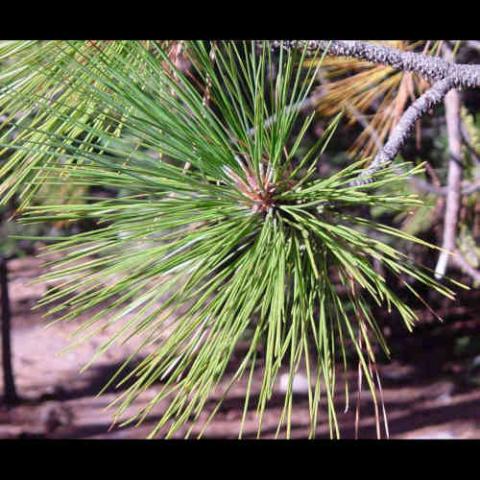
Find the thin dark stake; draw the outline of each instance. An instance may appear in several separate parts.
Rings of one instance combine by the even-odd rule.
[[[13,371],[12,361],[11,338],[11,315],[9,294],[8,287],[8,280],[7,259],[0,255],[0,271],[2,322],[2,358],[4,385],[4,401],[6,405],[12,405],[18,403],[19,399],[16,390]]]

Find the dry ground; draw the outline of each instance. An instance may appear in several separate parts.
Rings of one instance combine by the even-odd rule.
[[[108,330],[74,349],[63,354],[58,353],[70,343],[70,336],[77,326],[72,323],[58,323],[47,329],[40,311],[30,311],[45,288],[42,284],[35,286],[29,285],[40,273],[40,262],[32,258],[10,261],[10,285],[13,315],[13,339],[14,365],[18,390],[24,402],[9,410],[0,404],[0,438],[36,437],[41,438],[145,438],[161,414],[164,404],[155,408],[139,428],[110,428],[112,411],[105,408],[116,395],[112,389],[99,397],[95,395],[135,346],[129,345],[114,349],[96,362],[91,368],[80,374],[79,370],[89,359],[102,340],[108,337]],[[475,334],[479,329],[480,294],[473,292],[448,309],[445,324],[436,328],[428,327],[408,337],[397,339],[405,346],[395,362],[381,366],[391,438],[480,438],[480,388],[466,375],[473,356],[451,361],[452,342],[459,336]],[[208,438],[236,438],[243,407],[243,385],[237,385],[204,435]],[[305,438],[308,433],[308,398],[302,394],[297,394],[292,422],[292,438]],[[365,393],[362,397],[360,432],[362,438],[375,438],[375,421],[369,396]],[[264,420],[264,437],[274,437],[278,416],[283,404],[283,397],[279,391],[273,398]],[[348,413],[338,415],[343,438],[351,438],[354,434],[354,413],[351,408]],[[254,437],[256,432],[256,416],[252,411],[247,414],[245,438]],[[144,405],[158,390],[159,386],[154,386],[138,399],[137,406]],[[328,437],[327,416],[321,415],[319,433],[321,437]],[[261,372],[256,373],[253,389],[258,388]],[[211,399],[209,410],[215,406],[215,399]]]

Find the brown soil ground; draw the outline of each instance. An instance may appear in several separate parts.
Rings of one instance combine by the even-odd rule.
[[[70,336],[79,324],[71,322],[57,323],[48,328],[40,310],[30,310],[46,287],[42,283],[32,287],[31,283],[41,272],[40,262],[32,258],[10,261],[10,291],[12,306],[14,366],[18,390],[23,402],[9,409],[0,404],[0,438],[145,438],[158,420],[165,405],[161,404],[154,408],[140,427],[111,428],[112,410],[105,409],[116,396],[114,389],[99,396],[95,395],[126,357],[133,351],[135,345],[123,345],[108,352],[83,373],[79,373],[80,368],[89,360],[97,347],[110,333],[108,329],[75,348],[60,354],[71,342]],[[480,438],[480,384],[472,366],[480,360],[480,348],[469,346],[464,353],[458,353],[458,345],[462,338],[475,338],[480,328],[480,291],[470,291],[454,303],[444,304],[444,324],[428,322],[413,334],[396,334],[391,337],[394,362],[380,366],[391,438],[418,439],[430,438],[447,439],[465,439]],[[234,387],[205,434],[205,438],[237,438],[242,413],[244,385],[240,384]],[[306,438],[309,430],[308,397],[300,393],[295,398],[291,437]],[[375,438],[376,433],[372,402],[365,391],[361,398],[361,418],[359,432],[361,438]],[[273,398],[264,419],[263,438],[274,437],[284,395],[279,391]],[[354,407],[349,412],[338,414],[342,438],[352,438],[354,434]],[[257,424],[254,410],[247,414],[244,438],[255,437]],[[160,386],[154,386],[137,400],[136,407],[144,406],[155,394]],[[319,419],[319,437],[328,437],[328,424],[325,412]],[[261,376],[260,370],[254,376],[253,391],[258,388]],[[213,397],[203,417],[217,404]],[[176,434],[182,438],[185,429]]]

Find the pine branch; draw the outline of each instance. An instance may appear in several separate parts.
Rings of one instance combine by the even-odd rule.
[[[328,55],[346,57],[351,57],[377,64],[387,65],[397,70],[416,73],[428,80],[435,81],[451,78],[455,88],[480,88],[480,65],[456,64],[443,58],[429,56],[421,53],[403,51],[398,49],[382,45],[375,45],[368,42],[356,40],[347,41],[339,40],[294,40],[292,41],[279,41],[273,42],[274,47],[293,48],[305,48],[312,53],[327,50]]]
[[[190,420],[198,422],[211,393],[218,389],[239,341],[249,338],[249,345],[218,402],[222,402],[231,385],[249,375],[244,412],[248,412],[252,376],[261,350],[263,378],[257,394],[258,435],[262,429],[262,418],[277,377],[286,366],[291,381],[304,364],[308,374],[320,372],[308,389],[311,437],[315,436],[320,408],[320,387],[326,394],[330,436],[339,436],[335,397],[336,359],[340,352],[348,369],[345,343],[354,344],[362,378],[377,403],[371,340],[389,351],[369,304],[380,299],[397,312],[410,331],[418,320],[417,314],[395,295],[375,267],[376,262],[394,277],[405,275],[451,299],[454,292],[434,280],[399,251],[376,237],[377,233],[431,247],[427,242],[354,213],[367,205],[398,213],[422,203],[410,194],[384,195],[373,183],[357,189],[350,186],[362,162],[320,179],[311,174],[337,123],[333,121],[297,166],[296,155],[308,131],[308,118],[299,130],[293,128],[300,116],[291,114],[290,105],[298,105],[308,94],[315,77],[312,69],[305,77],[291,67],[295,60],[288,51],[274,79],[264,74],[273,68],[272,57],[263,49],[257,61],[250,61],[255,53],[250,43],[218,49],[214,69],[208,48],[201,41],[189,44],[200,84],[209,84],[214,113],[203,95],[181,71],[165,71],[168,53],[158,44],[154,53],[136,42],[130,42],[126,56],[104,55],[77,67],[82,73],[78,102],[65,112],[58,100],[40,112],[66,123],[68,130],[33,130],[43,135],[21,143],[28,159],[40,152],[51,160],[37,165],[52,188],[64,181],[59,175],[60,157],[73,186],[104,185],[123,193],[107,199],[82,191],[75,203],[31,205],[24,215],[25,222],[90,220],[100,227],[66,237],[50,238],[52,250],[60,253],[53,269],[42,278],[60,287],[47,292],[40,305],[58,319],[68,320],[90,312],[91,319],[81,333],[84,338],[95,333],[104,321],[123,326],[99,348],[92,361],[123,340],[139,337],[140,349],[153,348],[125,378],[118,378],[126,362],[107,385],[126,387],[115,401],[118,420],[140,423],[157,402],[169,402],[150,435],[173,436]],[[82,121],[87,98],[123,119],[125,135],[104,129],[102,124]],[[278,425],[290,436],[293,391],[289,383]],[[420,171],[418,167],[400,176],[394,168],[385,168],[376,175],[380,185],[391,185]],[[127,414],[137,397],[159,380],[162,386],[149,403]],[[275,87],[279,95],[266,114],[265,93]],[[88,133],[81,140],[68,135],[80,126]],[[232,149],[231,132],[242,140],[241,151]],[[61,75],[70,75],[69,61],[57,64]],[[340,295],[332,278],[339,278],[346,296]],[[150,156],[152,151],[170,158],[167,162]],[[271,122],[272,134],[264,134],[265,121]],[[258,133],[253,140],[248,134],[252,125]],[[291,142],[293,146],[284,156],[284,147]],[[200,437],[216,409],[201,428]],[[20,92],[24,102],[31,92]],[[193,167],[186,173],[182,167],[190,163]],[[310,322],[318,314],[321,322]]]
[[[454,82],[453,78],[449,77],[437,82],[406,109],[400,120],[393,130],[387,142],[377,154],[372,162],[359,176],[353,183],[355,185],[361,185],[371,181],[371,176],[378,171],[387,166],[393,161],[405,143],[416,122],[437,104],[441,102],[447,93],[453,88]]]
[[[403,146],[416,121],[424,115],[434,106],[442,101],[449,91],[454,88],[473,88],[480,87],[480,65],[455,64],[451,59],[440,58],[414,52],[409,52],[381,45],[375,45],[367,42],[355,40],[350,41],[336,40],[295,40],[291,41],[273,41],[273,46],[278,48],[291,49],[306,48],[310,54],[320,51],[327,51],[328,55],[355,58],[376,64],[387,65],[397,70],[416,73],[427,79],[435,82],[433,86],[415,101],[405,112],[385,145],[378,153],[369,167],[354,181],[353,185],[360,185],[369,182],[371,175],[390,164]]]

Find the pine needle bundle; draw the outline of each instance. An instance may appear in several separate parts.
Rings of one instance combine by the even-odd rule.
[[[340,437],[336,397],[337,369],[348,369],[352,351],[376,403],[379,392],[374,368],[376,344],[388,354],[388,347],[372,311],[373,304],[398,313],[409,330],[418,319],[415,312],[394,292],[374,266],[375,262],[402,281],[416,297],[415,284],[425,285],[451,298],[453,293],[397,249],[379,239],[379,234],[432,247],[423,241],[387,225],[369,219],[363,212],[375,206],[394,212],[422,204],[416,195],[383,190],[385,186],[397,185],[422,168],[383,169],[366,185],[353,185],[364,164],[360,161],[323,178],[316,167],[341,117],[337,114],[321,137],[304,149],[305,137],[316,114],[305,117],[290,107],[310,96],[322,58],[305,68],[305,52],[272,52],[266,42],[186,42],[191,68],[187,73],[176,68],[162,43],[118,42],[122,56],[102,48],[88,56],[76,42],[60,42],[50,47],[65,60],[54,64],[65,79],[80,74],[83,81],[75,86],[76,104],[50,100],[45,94],[29,93],[28,100],[51,122],[62,122],[68,129],[52,129],[46,120],[23,128],[26,140],[4,145],[18,153],[9,164],[9,182],[56,188],[68,181],[71,185],[107,187],[116,193],[108,198],[86,190],[80,201],[26,206],[23,222],[90,220],[96,227],[68,237],[47,238],[58,258],[42,279],[56,284],[39,303],[57,320],[69,320],[90,312],[90,320],[80,326],[79,337],[93,335],[107,323],[121,325],[117,333],[100,347],[92,362],[111,348],[134,337],[142,339],[137,354],[149,346],[150,352],[124,377],[121,369],[110,383],[129,386],[115,400],[119,419],[141,394],[155,383],[160,383],[158,394],[123,423],[141,422],[160,401],[169,401],[151,435],[172,436],[188,422],[198,420],[210,396],[224,377],[240,341],[249,343],[221,395],[221,401],[238,381],[247,380],[240,436],[248,409],[256,409],[259,437],[262,431],[262,418],[275,390],[278,374],[285,368],[290,377],[276,431],[290,437],[293,402],[292,381],[301,368],[307,375],[311,438],[315,436],[322,404],[326,407],[331,437]],[[260,367],[263,376],[258,397],[251,396],[252,373]],[[4,98],[26,96],[16,88],[4,90]],[[42,154],[41,159],[23,176],[30,157]],[[220,405],[216,405],[197,435],[201,436]],[[91,108],[92,104],[103,120],[99,123]],[[69,132],[76,129],[83,134],[72,137]],[[348,404],[349,387],[343,385]]]

